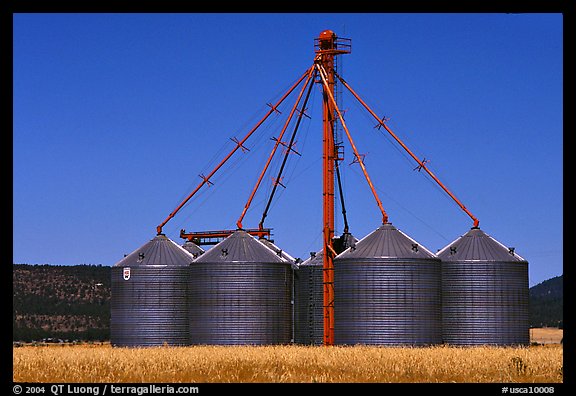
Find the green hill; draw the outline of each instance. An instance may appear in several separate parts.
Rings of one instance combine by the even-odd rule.
[[[563,327],[563,275],[546,280],[532,287],[529,292],[530,304],[530,327]]]

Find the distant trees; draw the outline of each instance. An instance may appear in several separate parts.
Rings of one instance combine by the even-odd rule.
[[[530,327],[563,327],[563,276],[559,276],[547,280],[530,288]]]
[[[61,266],[13,264],[13,341],[28,341],[52,338],[86,340],[109,340],[111,268],[107,266],[91,265]]]

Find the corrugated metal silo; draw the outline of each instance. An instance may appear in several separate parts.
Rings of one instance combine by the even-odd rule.
[[[295,284],[294,315],[295,325],[294,340],[296,344],[315,345],[323,344],[323,249],[317,253],[311,253],[311,257],[299,264],[295,274]]]
[[[111,272],[112,280],[110,337],[112,346],[143,346],[188,345],[188,288],[189,264],[195,259],[187,251],[161,233],[151,240],[125,257],[113,266]]]
[[[199,257],[191,266],[189,285],[190,307],[189,313],[190,323],[190,344],[244,345],[289,344],[292,338],[292,298],[293,276],[292,263],[283,258],[281,253],[277,253],[242,230],[238,230]]]
[[[513,248],[508,248],[481,230],[475,227],[438,252],[438,256],[442,261],[443,334],[444,343],[456,345],[529,345],[529,307],[528,262],[516,253]]]
[[[377,229],[337,256],[334,261],[334,290],[335,294],[334,317],[334,338],[336,344],[400,345],[416,346],[437,344],[442,342],[441,325],[441,275],[440,260],[430,251],[396,228],[388,222]]]
[[[323,249],[315,253],[312,253],[308,259],[298,265],[295,275],[295,296],[294,300],[295,322],[295,330],[294,339],[295,343],[307,345],[318,345],[323,344],[323,320],[324,316],[323,307]],[[336,252],[340,253],[350,246],[354,245],[358,241],[351,234],[346,233],[334,239],[333,245]]]

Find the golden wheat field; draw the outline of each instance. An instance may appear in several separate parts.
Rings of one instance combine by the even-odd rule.
[[[530,343],[547,344],[561,344],[563,337],[563,329],[551,328],[530,328]]]
[[[28,346],[13,348],[13,382],[123,383],[156,383],[263,382],[267,383],[290,382],[306,383],[319,382],[375,382],[379,383],[398,382],[452,382],[561,383],[563,379],[563,350],[561,345],[532,346],[523,348],[485,347],[471,347],[463,348],[443,346],[420,348],[385,348],[364,346],[338,347],[274,346],[240,346],[234,347],[214,346],[138,348],[116,348],[106,345],[72,345]]]

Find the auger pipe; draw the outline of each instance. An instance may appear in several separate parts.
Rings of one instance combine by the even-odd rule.
[[[336,170],[337,180],[337,184],[338,186],[340,199],[341,203],[344,226],[343,233],[345,234],[349,232],[349,226],[347,218],[347,214],[345,206],[343,190],[341,181],[341,177],[339,169],[339,165],[340,164],[336,163],[335,170]]]
[[[157,233],[158,235],[162,234],[163,228],[169,220],[173,218],[184,205],[199,191],[201,187],[208,183],[210,179],[237,150],[242,147],[244,143],[262,124],[270,115],[276,111],[276,109],[292,92],[304,79],[310,72],[311,68],[309,68],[289,89],[278,101],[275,105],[271,106],[270,110],[264,116],[245,136],[241,141],[237,142],[237,144],[219,164],[212,170],[208,176],[202,178],[202,182],[178,205],[166,218],[161,224],[156,227]]]
[[[304,110],[309,99],[313,84],[309,83],[307,92],[302,105],[302,111],[300,111],[289,142],[287,148],[286,152],[280,167],[276,180],[279,181],[287,161],[287,159],[290,153],[290,148],[293,145],[295,138],[297,132],[304,114]],[[262,229],[266,217],[270,207],[271,203],[276,191],[277,187],[279,183],[274,183],[272,190],[259,224],[259,229]],[[311,77],[313,77],[315,73],[311,73]],[[313,65],[311,69],[315,70]]]
[[[267,170],[277,150],[278,146],[282,143],[282,139],[296,110],[305,90],[309,83],[315,71],[315,70],[312,66],[308,72],[308,77],[305,83],[304,83],[296,101],[284,125],[268,158],[250,195],[236,224],[239,230],[243,228],[242,223],[243,219],[247,212]]]
[[[423,168],[433,179],[456,203],[473,221],[473,227],[477,228],[479,225],[479,221],[460,201],[434,174],[434,173],[427,168],[424,162],[419,159],[403,142],[374,112],[359,96],[347,83],[342,77],[336,74],[336,76],[342,83],[362,105],[377,121],[380,125],[384,127],[387,131],[418,164],[420,168]]]
[[[344,119],[331,91],[326,87],[328,87],[328,83],[324,75],[326,72],[322,65],[316,64],[322,81],[324,85],[327,89],[326,90],[335,109],[348,138],[353,150],[357,160],[360,165],[369,186],[380,210],[382,215],[382,220],[383,224],[388,223],[388,216],[386,212],[383,207],[382,203],[372,183],[362,159],[358,152]]]

